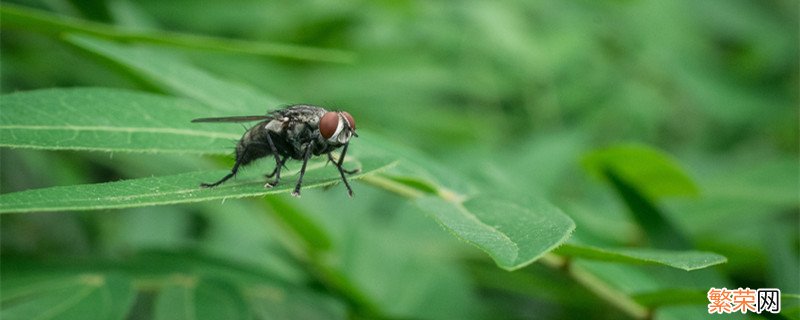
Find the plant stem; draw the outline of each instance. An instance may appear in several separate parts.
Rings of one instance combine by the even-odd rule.
[[[538,261],[550,267],[562,270],[577,282],[629,315],[636,319],[648,319],[651,314],[651,310],[639,304],[627,295],[614,288],[590,272],[576,265],[568,257],[564,257],[551,253],[549,253]]]
[[[378,174],[371,175],[362,176],[361,181],[362,181],[396,194],[407,198],[412,199],[418,198],[423,196],[424,192],[418,190],[385,177]]]

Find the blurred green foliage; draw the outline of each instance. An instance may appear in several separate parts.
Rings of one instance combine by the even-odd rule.
[[[711,287],[779,288],[786,294],[781,317],[800,319],[800,138],[798,133],[800,6],[796,0],[628,1],[467,1],[460,3],[425,1],[202,1],[56,0],[52,1],[4,1],[0,19],[2,118],[11,93],[58,87],[108,87],[191,99],[219,117],[238,111],[256,115],[285,103],[311,103],[349,110],[366,134],[352,143],[353,152],[379,152],[410,166],[354,184],[356,199],[347,199],[340,185],[305,191],[301,200],[284,195],[115,210],[35,212],[2,215],[0,308],[4,319],[52,316],[65,319],[436,318],[630,318],[683,319],[707,317],[705,292]],[[107,152],[62,150],[55,141],[43,150],[4,148],[0,154],[0,187],[4,196],[23,190],[175,175],[191,171],[210,171],[231,165],[229,157],[208,158],[196,154]],[[557,239],[573,228],[569,242],[561,247],[525,247],[546,237]],[[454,227],[472,213],[497,230]],[[234,126],[217,130],[238,133],[243,129]],[[493,259],[456,238],[475,244]],[[250,168],[253,175],[269,168]]]

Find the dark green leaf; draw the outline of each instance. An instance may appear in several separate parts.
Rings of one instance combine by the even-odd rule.
[[[3,293],[1,306],[3,319],[125,319],[134,299],[134,292],[131,286],[131,281],[127,277],[111,274],[86,273],[69,276],[23,276],[19,278],[4,278],[2,286]]]

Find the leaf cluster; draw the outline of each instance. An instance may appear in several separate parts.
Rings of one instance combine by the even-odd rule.
[[[276,3],[253,1],[98,1],[0,4],[2,91],[0,98],[0,201],[1,227],[0,316],[5,319],[177,319],[512,318],[681,319],[706,317],[709,287],[779,288],[784,292],[782,317],[800,318],[800,214],[798,204],[798,6],[793,1],[685,2],[469,2],[458,5],[429,2],[322,3],[311,1]],[[353,177],[356,199],[347,198],[336,170],[320,158],[309,164],[302,199],[289,197],[300,164],[290,163],[282,184],[265,190],[263,173],[271,171],[272,161],[260,161],[218,188],[202,189],[197,185],[228,173],[233,145],[246,128],[235,125],[189,122],[193,118],[261,114],[290,103],[309,103],[347,110],[358,119],[360,137],[352,141],[344,166],[361,170]]]

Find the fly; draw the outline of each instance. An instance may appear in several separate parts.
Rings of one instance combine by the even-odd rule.
[[[229,174],[214,183],[201,183],[201,187],[211,188],[219,185],[235,176],[241,166],[245,166],[258,159],[272,155],[275,160],[275,169],[265,177],[275,180],[266,182],[264,188],[275,187],[280,181],[282,168],[289,158],[303,161],[299,176],[292,195],[298,197],[300,196],[302,182],[306,169],[308,160],[313,156],[327,154],[328,160],[336,166],[345,185],[349,196],[353,198],[353,192],[345,174],[355,174],[358,170],[346,170],[342,166],[351,137],[357,137],[355,121],[349,113],[344,111],[329,111],[318,106],[298,104],[270,112],[262,116],[242,116],[194,119],[190,122],[240,122],[261,121],[247,131],[237,143],[235,153],[235,162]],[[339,148],[343,148],[338,161],[334,159],[331,153]]]

